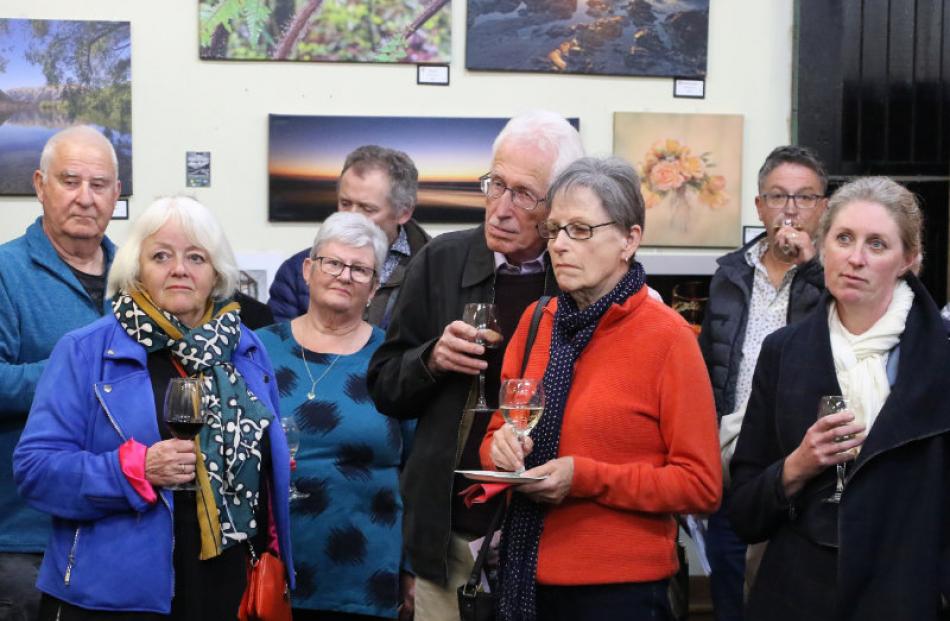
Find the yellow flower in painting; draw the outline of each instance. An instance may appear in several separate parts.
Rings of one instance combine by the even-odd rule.
[[[726,182],[724,176],[718,175],[709,178],[707,183],[702,186],[698,196],[699,201],[711,208],[717,208],[722,206],[729,200],[729,195],[724,190]]]
[[[684,147],[677,140],[668,138],[665,142],[665,147],[664,149],[667,154],[678,157],[681,153]]]
[[[661,161],[655,165],[651,171],[649,178],[653,190],[657,192],[665,192],[679,188],[684,183],[685,178],[677,161]]]
[[[696,179],[702,179],[706,173],[706,168],[704,163],[701,158],[693,156],[686,156],[684,155],[680,157],[679,162],[684,175]]]

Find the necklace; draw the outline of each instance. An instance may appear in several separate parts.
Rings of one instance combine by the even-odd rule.
[[[301,357],[305,367],[308,376],[311,382],[311,388],[307,395],[308,401],[312,401],[316,396],[315,389],[318,383],[323,380],[339,359],[342,354],[337,354],[330,364],[320,376],[315,381],[309,367],[309,366],[303,346],[301,344]]]

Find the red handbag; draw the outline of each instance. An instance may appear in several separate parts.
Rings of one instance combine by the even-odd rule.
[[[259,557],[255,558],[251,547],[251,557],[248,566],[247,586],[241,600],[238,612],[238,621],[292,621],[290,594],[286,579],[285,566],[279,558],[268,550]]]

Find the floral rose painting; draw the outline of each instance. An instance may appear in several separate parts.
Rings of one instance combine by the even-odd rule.
[[[616,113],[614,121],[614,153],[632,163],[641,177],[641,188],[646,208],[644,246],[736,247],[740,242],[742,116],[733,115],[702,115],[635,113]]]

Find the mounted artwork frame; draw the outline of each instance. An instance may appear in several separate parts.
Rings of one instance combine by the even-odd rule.
[[[34,194],[32,176],[38,166],[43,146],[54,133],[76,124],[88,124],[97,128],[113,144],[117,155],[122,197],[132,195],[131,75],[130,22],[59,20],[0,19],[0,40],[4,41],[0,57],[0,123],[0,195],[24,196]]]
[[[700,78],[706,76],[710,0],[560,0],[519,2],[515,0],[467,0],[466,69],[473,70],[582,74],[595,75],[685,77]]]
[[[269,115],[268,166],[269,188],[268,220],[272,222],[319,222],[336,211],[337,180],[347,155],[359,146],[374,144],[403,151],[414,161],[419,173],[419,187],[414,218],[420,222],[479,223],[484,219],[485,198],[481,192],[478,179],[489,170],[494,139],[507,122],[506,118],[331,116]],[[568,119],[576,127],[580,126],[578,119]]]
[[[633,164],[641,178],[641,188],[647,210],[643,240],[643,246],[715,248],[736,248],[741,240],[741,190],[743,119],[742,115],[641,113],[616,112],[614,116],[614,154]]]
[[[278,3],[267,0],[199,0],[199,57],[204,60],[406,63],[448,63],[451,58],[451,0],[374,0],[370,2],[323,2],[319,0],[286,0]]]

